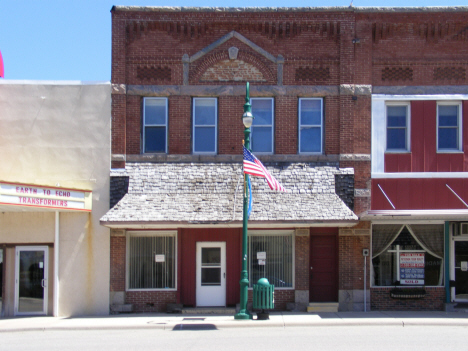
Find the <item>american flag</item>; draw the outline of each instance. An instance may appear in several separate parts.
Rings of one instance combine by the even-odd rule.
[[[258,159],[248,150],[247,150],[244,145],[243,150],[243,165],[244,173],[265,178],[271,190],[274,190],[286,192],[283,186],[272,176]]]

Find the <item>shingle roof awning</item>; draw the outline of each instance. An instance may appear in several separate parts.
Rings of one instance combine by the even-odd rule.
[[[111,227],[119,227],[145,225],[185,225],[218,224],[222,225],[242,223],[243,176],[241,164],[227,163],[170,163],[142,164],[127,164],[125,174],[130,177],[128,193],[105,215],[101,219],[101,224]],[[280,167],[266,166],[269,170],[288,191],[288,193],[270,191],[264,179],[252,176],[253,207],[249,223],[265,224],[269,223],[304,224],[317,221],[349,225],[356,222],[358,218],[335,193],[334,174],[352,174],[352,169],[341,169],[334,167],[317,167],[303,164],[287,164]]]

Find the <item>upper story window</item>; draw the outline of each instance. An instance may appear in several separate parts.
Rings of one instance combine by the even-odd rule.
[[[299,153],[323,153],[323,99],[319,98],[300,98],[299,101],[299,146]]]
[[[252,98],[250,102],[252,106],[252,113],[254,117],[253,124],[251,128],[251,145],[253,153],[273,153],[274,137],[274,98]]]
[[[461,109],[461,103],[448,103],[438,103],[437,108],[437,151],[443,152],[462,151],[462,146]]]
[[[386,109],[386,121],[387,125],[386,142],[386,152],[406,152],[410,150],[410,133],[409,129],[410,124],[409,122],[410,118],[409,113],[409,104],[400,103],[396,104],[387,104]]]
[[[168,98],[144,98],[143,121],[143,148],[145,153],[167,153],[167,138],[168,106]]]
[[[217,98],[193,98],[193,152],[199,154],[217,154]]]

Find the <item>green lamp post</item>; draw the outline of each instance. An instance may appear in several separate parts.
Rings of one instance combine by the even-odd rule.
[[[246,185],[248,181],[249,175],[244,174],[244,186],[243,209],[243,224],[242,247],[242,265],[240,285],[240,311],[235,315],[235,319],[245,320],[246,319],[252,319],[252,316],[247,309],[248,291],[249,279],[248,281],[247,262],[247,244],[248,236],[247,232],[248,222],[248,214],[247,216],[248,206],[247,189]],[[242,119],[245,128],[244,130],[245,146],[250,152],[250,135],[251,131],[250,128],[253,122],[253,116],[251,112],[251,109],[249,93],[249,84],[247,81],[246,88],[246,95],[244,107],[244,112]]]

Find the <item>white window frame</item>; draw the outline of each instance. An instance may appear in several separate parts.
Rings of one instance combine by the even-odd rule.
[[[407,153],[411,152],[411,110],[410,106],[411,106],[410,102],[404,102],[393,101],[385,103],[385,153]],[[406,149],[388,149],[387,135],[388,135],[388,106],[406,106]],[[395,127],[391,129],[400,129]]]
[[[253,123],[250,129],[251,129],[251,140],[250,144],[252,151],[256,154],[263,154],[265,155],[270,154],[274,154],[274,142],[275,136],[274,134],[275,130],[274,126],[275,120],[274,97],[260,97],[258,98],[252,98],[250,99],[250,103],[252,106],[252,101],[257,100],[270,100],[271,102],[271,108],[272,114],[271,119],[272,123],[271,124],[267,124],[256,126]],[[253,140],[255,133],[255,127],[270,127],[271,129],[271,151],[267,152],[262,152],[254,150],[252,146],[253,146]],[[252,113],[255,119],[255,114],[252,107]]]
[[[298,146],[299,154],[311,154],[309,155],[318,154],[323,154],[324,144],[324,108],[323,98],[299,98],[298,113],[298,132],[299,136],[298,141]],[[301,120],[302,100],[319,100],[321,104],[321,118],[320,125],[312,124],[301,124]],[[307,127],[320,127],[320,133],[321,137],[320,146],[320,151],[316,152],[305,152],[301,151],[301,145],[302,135],[301,130]]]
[[[126,291],[177,291],[178,273],[178,244],[177,231],[126,231],[126,254],[125,277],[125,287]],[[140,288],[136,289],[134,288],[129,288],[130,270],[130,239],[132,236],[136,236],[140,237],[145,236],[152,237],[159,236],[174,237],[174,248],[175,252],[174,259],[174,288]]]
[[[205,98],[197,97],[193,97],[192,116],[192,149],[194,154],[201,154],[212,155],[217,154],[218,150],[217,146],[218,132],[218,99],[215,97],[209,97]],[[215,125],[195,125],[195,108],[197,100],[215,100]],[[196,133],[195,131],[197,126],[204,127],[214,127],[215,131],[215,137],[214,144],[215,148],[214,151],[202,152],[195,150],[196,140]]]
[[[248,230],[248,237],[257,236],[283,236],[290,235],[292,240],[292,249],[291,247],[292,253],[292,287],[279,287],[275,286],[275,290],[295,290],[295,234],[295,230]],[[247,263],[249,267],[249,257],[247,259],[248,261]],[[253,284],[252,285],[257,283],[255,282],[249,282]],[[253,290],[250,286],[248,289]],[[250,279],[250,271],[249,273],[249,281]],[[248,240],[248,246],[250,243]],[[266,259],[268,260],[268,254]],[[274,285],[271,281],[270,283]]]
[[[143,153],[162,153],[160,152],[147,152],[146,149],[146,127],[165,127],[165,148],[164,153],[168,153],[168,98],[166,97],[144,97],[143,100],[143,146],[142,144]],[[165,123],[163,124],[147,124],[146,121],[146,101],[148,101],[149,100],[165,100]]]
[[[463,120],[462,115],[463,117],[462,110],[462,103],[459,101],[437,101],[437,109],[436,115],[437,113],[436,126],[436,147],[437,153],[458,153],[463,152],[463,126],[462,124]],[[458,114],[457,118],[458,124],[458,145],[457,149],[440,149],[439,146],[439,136],[438,138],[439,132],[439,106],[458,106]]]

